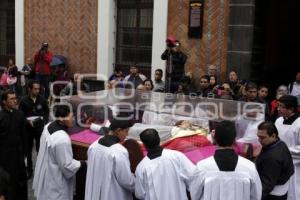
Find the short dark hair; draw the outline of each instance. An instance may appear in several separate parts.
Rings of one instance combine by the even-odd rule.
[[[160,142],[160,140],[158,132],[154,129],[147,129],[143,131],[140,134],[140,138],[143,143],[147,149],[153,149],[155,147],[159,146]]]
[[[28,88],[32,89],[34,84],[39,84],[40,85],[39,81],[35,80],[29,80],[28,83]]]
[[[209,83],[210,81],[210,76],[208,75],[204,75],[200,77],[200,81],[202,79],[206,79]]]
[[[233,122],[227,121],[222,121],[218,123],[217,122],[215,130],[215,134],[214,138],[218,146],[224,147],[231,146],[234,144],[236,136],[236,132],[235,127]]]
[[[9,94],[16,94],[13,90],[7,89],[9,90],[5,90],[1,95],[1,106],[3,106],[3,101],[6,101],[8,97]]]
[[[280,97],[278,101],[283,104],[284,104],[284,105],[287,109],[294,108],[294,112],[297,112],[298,102],[297,97],[290,95],[285,95],[281,97]]]
[[[14,94],[16,93],[12,90],[8,89],[4,91],[1,95],[1,99],[2,101],[7,100],[9,94]]]
[[[67,105],[56,105],[54,108],[54,113],[55,113],[54,115],[56,118],[61,117],[63,118],[68,116],[69,115],[71,111],[69,106]]]
[[[146,81],[150,82],[152,87],[151,86],[151,91],[153,89],[154,85],[152,80],[151,79],[147,79],[143,81],[143,85],[145,85],[145,82],[148,82]]]
[[[114,131],[119,128],[122,129],[126,129],[131,127],[132,125],[132,123],[128,120],[113,119],[111,122],[109,129],[113,131]]]
[[[6,198],[7,198],[8,192],[9,181],[9,177],[8,173],[1,168],[0,169],[0,197],[3,196]]]
[[[258,130],[266,130],[268,135],[271,136],[273,135],[271,134],[275,134],[277,138],[278,136],[278,131],[275,125],[271,122],[263,122],[258,125]]]
[[[246,82],[245,90],[247,91],[251,89],[256,89],[257,91],[258,88],[256,83],[252,82],[248,82],[247,84]]]
[[[118,73],[123,71],[122,70],[120,67],[119,67],[115,67],[114,71]]]
[[[159,72],[162,76],[163,74],[163,70],[161,69],[156,69],[155,72]]]
[[[265,88],[269,89],[270,88],[266,85],[268,84],[261,84],[260,86],[259,84],[258,90],[263,89],[261,88]]]

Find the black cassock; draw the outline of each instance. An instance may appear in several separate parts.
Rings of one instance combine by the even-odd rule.
[[[24,154],[26,147],[26,137],[24,129],[25,121],[24,115],[21,111],[17,110],[8,110],[4,109],[0,111],[0,167],[4,169],[9,174],[11,182],[10,185],[9,200],[27,200],[27,180],[25,166],[24,158]]]

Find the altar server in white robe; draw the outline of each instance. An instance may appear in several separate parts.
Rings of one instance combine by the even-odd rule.
[[[288,147],[290,151],[292,156],[295,169],[295,175],[291,178],[290,182],[290,186],[288,192],[288,200],[300,200],[300,189],[299,191],[300,185],[300,119],[299,114],[297,111],[298,102],[296,97],[290,95],[286,95],[281,97],[278,101],[278,110],[281,117],[276,120],[275,125],[278,130],[280,139],[285,142]]]
[[[73,125],[73,114],[67,105],[59,105],[55,107],[55,116],[57,120],[46,125],[42,134],[40,141],[40,148],[37,159],[33,182],[34,195],[37,197],[37,200],[72,200],[74,195],[73,190],[75,182],[75,175],[81,165],[80,161],[73,159],[73,156],[70,138],[66,131]]]
[[[119,142],[123,142],[128,134],[128,130],[131,125],[128,121],[114,119],[111,123],[109,134],[94,142],[88,149],[88,162],[85,195],[85,200],[132,200],[133,196],[135,181],[134,174],[131,173],[130,166],[129,155],[127,149]]]
[[[189,190],[189,178],[191,174],[195,169],[195,165],[182,153],[177,151],[164,149],[160,146],[160,139],[158,133],[155,129],[146,129],[140,134],[140,138],[148,151],[147,155],[138,165],[135,173],[136,177],[135,195],[138,199],[151,200],[186,200],[188,199],[186,190]]]
[[[190,185],[191,199],[194,200],[260,200],[262,193],[262,184],[255,166],[252,162],[238,155],[234,151],[233,146],[236,136],[236,132],[233,123],[226,121],[222,121],[217,124],[213,138],[217,144],[217,149],[214,155],[197,163],[197,167],[193,175],[190,180],[191,181]]]

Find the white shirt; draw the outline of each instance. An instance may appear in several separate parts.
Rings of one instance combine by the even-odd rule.
[[[134,176],[130,170],[130,166],[129,157],[127,149],[118,143],[108,147],[99,144],[97,140],[88,148],[88,163],[85,194],[85,200],[132,200],[132,193],[134,190]]]
[[[290,184],[288,192],[288,200],[299,200],[300,198],[300,189],[299,191],[300,185],[300,117],[295,120],[291,125],[285,124],[283,124],[284,119],[285,118],[281,117],[276,120],[275,125],[277,127],[280,139],[286,143],[290,151],[292,156],[295,169],[295,174],[291,177],[290,182]]]
[[[151,160],[146,156],[138,165],[135,173],[136,177],[136,182],[135,193],[136,197],[140,199],[151,200],[187,200],[186,189],[190,188],[189,187],[189,177],[195,168],[194,164],[183,154],[177,151],[164,149],[161,156]]]
[[[294,81],[292,90],[290,94],[294,96],[299,96],[300,94],[300,84],[296,82],[295,83]],[[287,87],[290,88],[290,87],[291,86]]]
[[[235,171],[220,171],[213,156],[212,156],[197,163],[197,168],[191,178],[190,188],[191,196],[191,200],[257,200],[261,200],[262,191],[262,187],[260,178],[254,164],[250,161],[238,155],[238,162]]]
[[[38,200],[72,200],[74,195],[73,191],[75,182],[75,173],[79,170],[80,166],[80,162],[73,159],[73,155],[72,150],[70,137],[65,131],[61,130],[57,131],[50,135],[48,131],[48,123],[45,127],[40,140],[40,147],[37,159],[34,177],[33,181],[33,185],[34,193]]]
[[[257,135],[257,129],[258,125],[262,123],[264,120],[264,115],[260,113],[257,113],[257,117],[252,119],[248,118],[245,116],[241,116],[235,121],[235,125],[237,133],[237,142],[246,143],[259,144],[258,138]]]

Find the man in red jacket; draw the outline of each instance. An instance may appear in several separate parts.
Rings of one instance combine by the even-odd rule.
[[[41,49],[36,52],[34,56],[36,78],[44,88],[44,94],[46,99],[48,99],[49,95],[49,79],[51,71],[50,66],[50,64],[52,60],[52,54],[49,50],[48,52],[48,43],[42,43]]]

